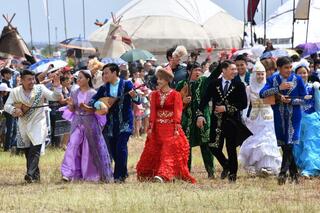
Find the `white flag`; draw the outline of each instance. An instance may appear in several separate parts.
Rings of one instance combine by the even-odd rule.
[[[309,20],[310,1],[312,0],[299,0],[298,4],[295,11],[295,20]]]

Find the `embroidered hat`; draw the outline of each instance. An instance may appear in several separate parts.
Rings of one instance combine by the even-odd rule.
[[[165,67],[166,68],[161,67],[157,69],[156,74],[156,76],[167,80],[170,82],[173,80],[174,76],[174,75],[170,66],[169,65]]]
[[[253,72],[258,72],[258,71],[262,72],[266,72],[266,70],[264,66],[261,62],[260,60],[257,60],[253,68]]]

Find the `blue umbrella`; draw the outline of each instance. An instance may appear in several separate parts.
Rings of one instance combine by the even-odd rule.
[[[302,56],[303,57],[305,57],[318,52],[320,51],[320,42],[316,43],[309,43],[301,44],[296,47],[296,49],[299,49],[303,51]]]
[[[95,52],[96,50],[88,40],[78,37],[74,37],[76,38],[70,38],[65,40],[61,42],[60,43],[61,46],[68,48],[78,49],[83,50],[91,51]]]
[[[263,59],[268,58],[272,58],[272,57],[276,58],[285,56],[289,56],[288,52],[285,50],[281,49],[277,49],[275,50],[269,51],[262,54],[260,58]]]
[[[125,64],[127,64],[127,62],[120,58],[104,58],[100,61],[105,64],[114,63],[118,65]]]
[[[53,64],[54,68],[61,68],[66,66],[67,64],[66,62],[60,59],[54,58],[46,58],[36,63],[31,65],[29,68],[31,70],[35,72],[35,73],[39,73],[43,72],[48,69],[49,65]]]

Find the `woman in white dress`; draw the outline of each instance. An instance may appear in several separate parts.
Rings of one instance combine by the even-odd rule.
[[[251,175],[260,175],[265,176],[267,175],[278,174],[281,164],[281,158],[280,151],[278,147],[274,128],[273,111],[270,104],[266,104],[259,96],[260,91],[266,83],[266,72],[265,67],[258,60],[253,69],[253,72],[250,79],[250,86],[247,87],[247,91],[248,101],[250,101],[249,107],[242,113],[246,124],[253,134],[241,145],[239,156],[239,160],[246,171]]]

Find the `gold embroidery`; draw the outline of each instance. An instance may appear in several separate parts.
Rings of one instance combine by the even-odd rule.
[[[157,124],[158,123],[165,124],[169,124],[174,123],[173,119],[163,119],[160,118],[156,119]]]
[[[162,110],[157,112],[157,117],[160,118],[168,118],[173,117],[173,113],[174,115],[173,111]]]

